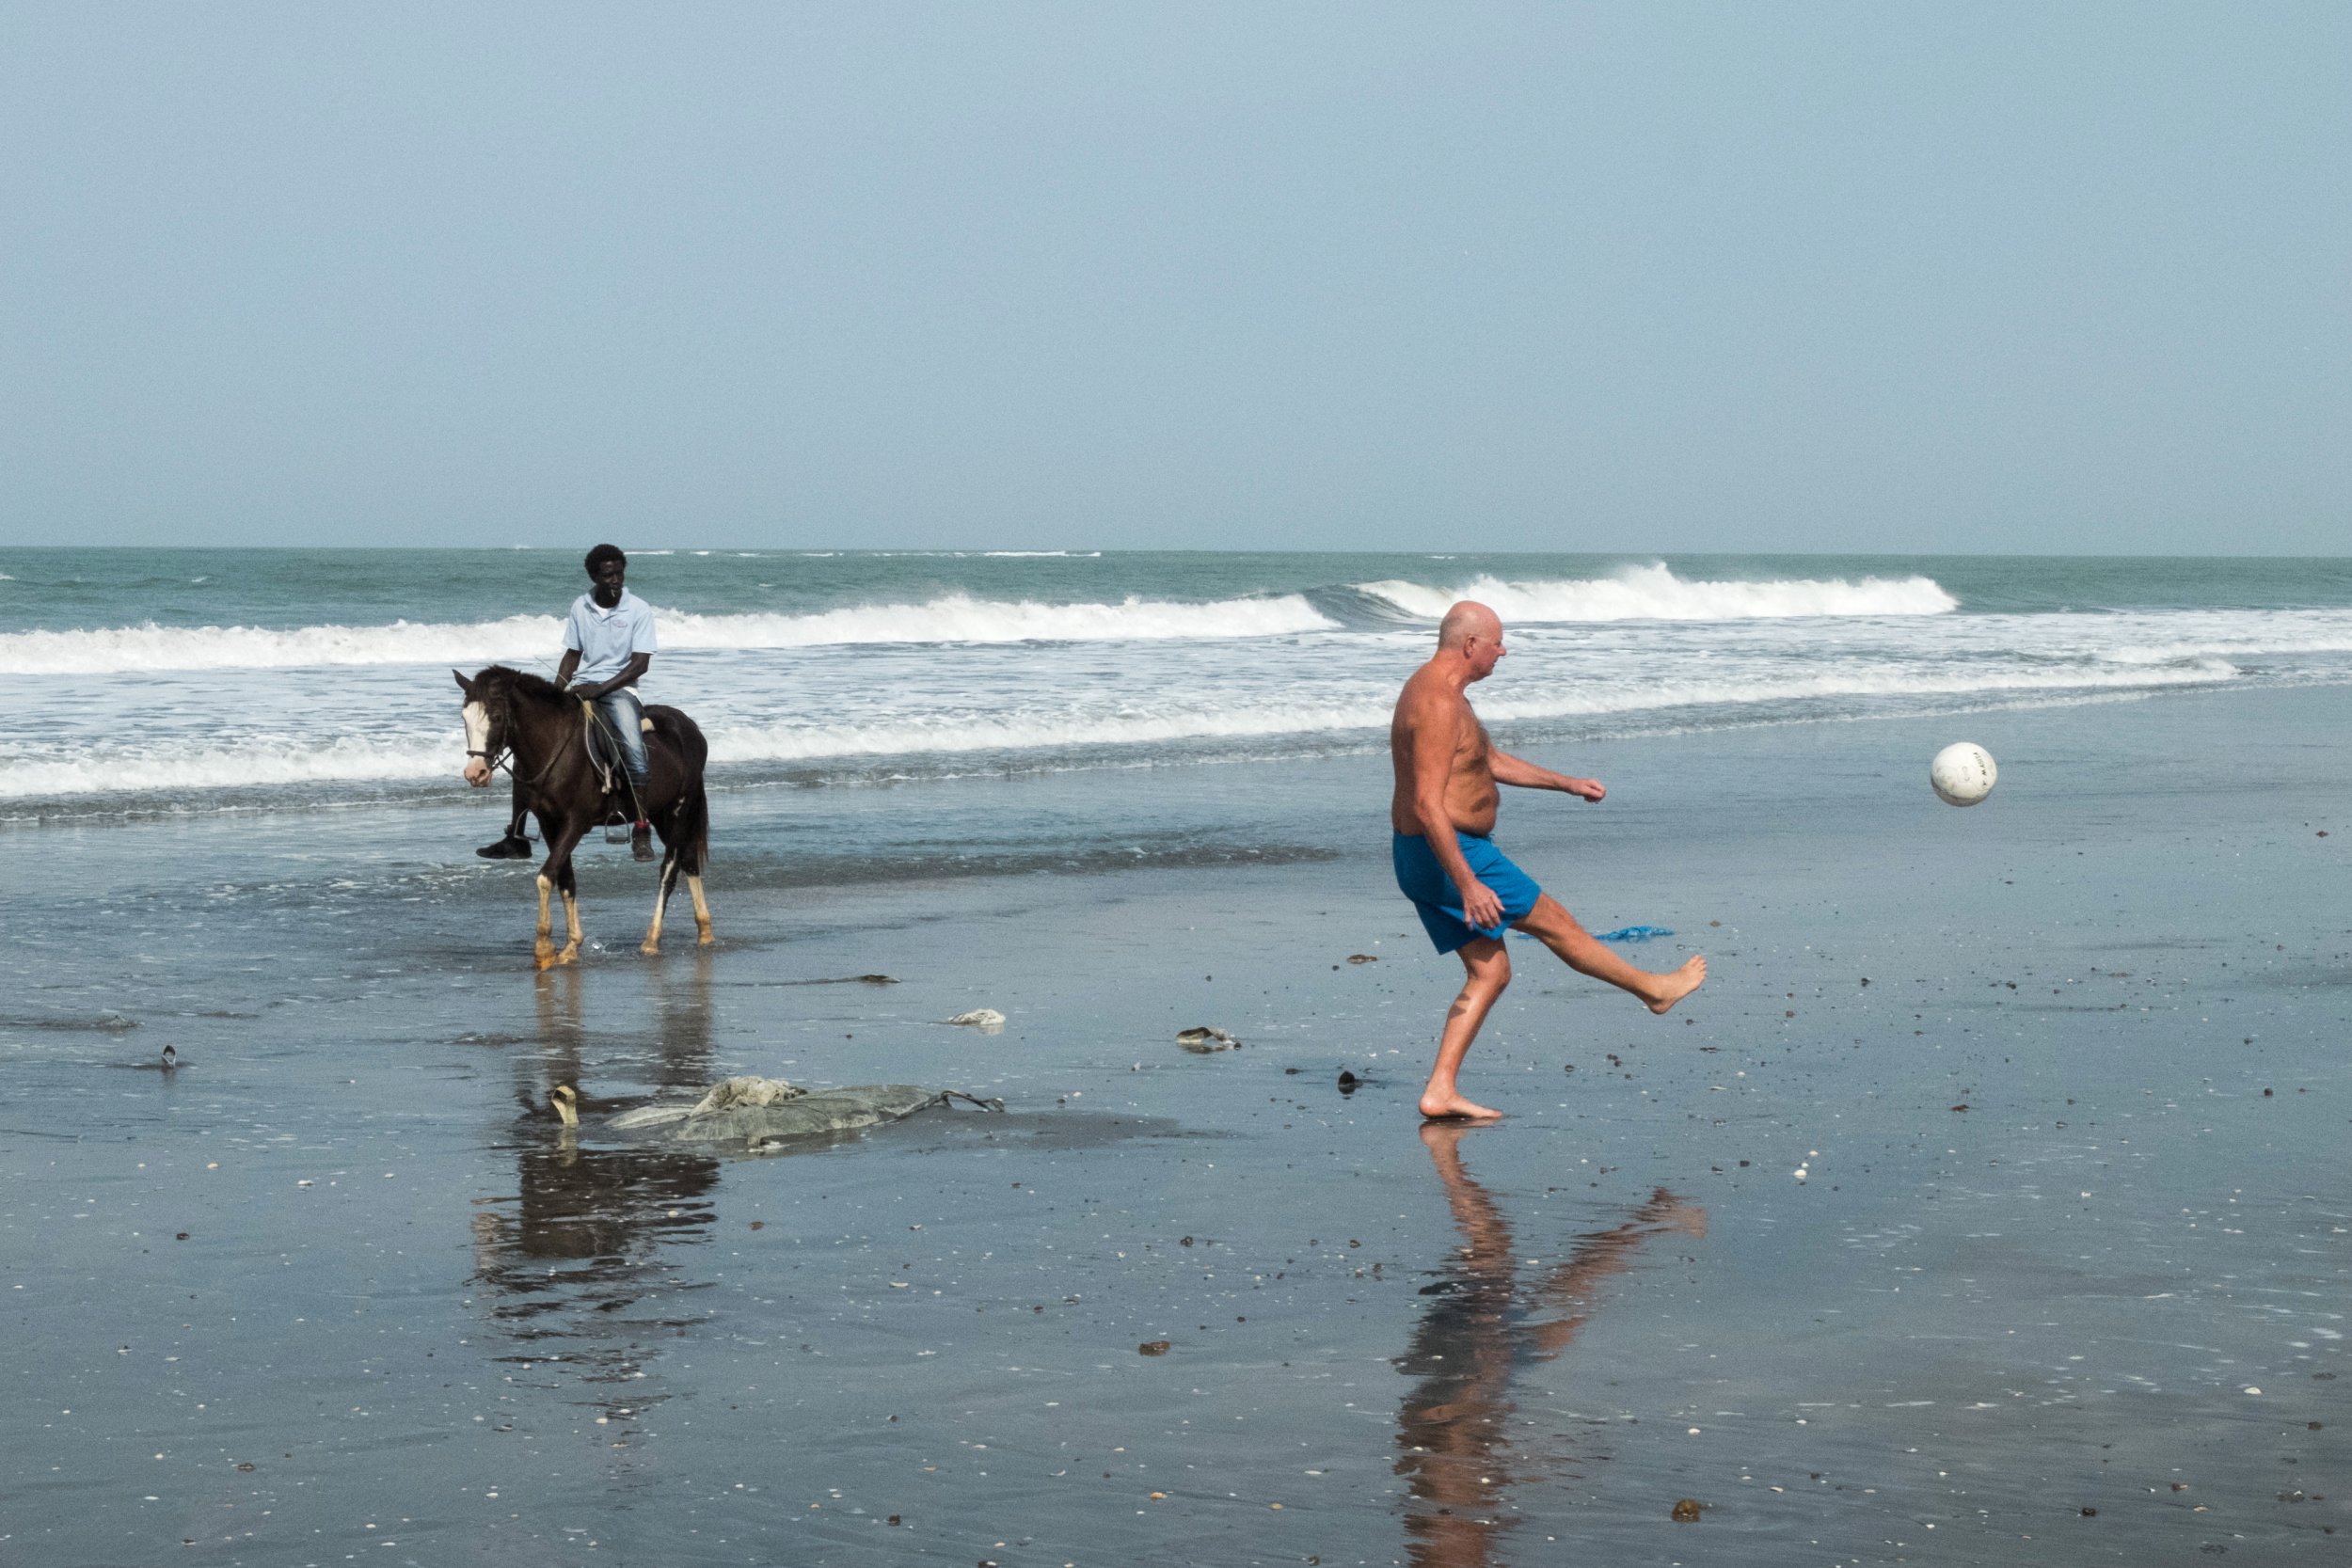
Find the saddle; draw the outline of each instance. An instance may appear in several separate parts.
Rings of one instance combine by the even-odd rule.
[[[582,701],[584,739],[587,755],[599,779],[601,788],[606,795],[626,794],[628,786],[615,737],[609,735],[593,704]],[[648,736],[660,734],[651,716],[640,712],[640,730]]]

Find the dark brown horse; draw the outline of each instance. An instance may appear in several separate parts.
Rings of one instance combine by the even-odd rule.
[[[537,816],[548,854],[539,875],[535,958],[539,969],[575,962],[581,938],[571,854],[582,837],[607,820],[628,820],[629,788],[625,773],[612,771],[613,792],[586,751],[587,705],[539,675],[494,664],[471,677],[453,672],[463,696],[469,755],[464,776],[477,787],[487,786],[499,763],[510,765],[519,804]],[[701,877],[707,851],[707,806],[703,776],[707,752],[706,739],[691,719],[674,707],[646,705],[649,778],[638,805],[664,845],[653,919],[640,950],[657,954],[666,905],[681,872],[690,891],[701,944],[714,941]],[[551,942],[550,892],[562,892],[568,940],[559,951]]]

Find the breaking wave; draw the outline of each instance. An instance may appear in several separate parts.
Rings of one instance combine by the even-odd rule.
[[[1119,602],[1061,604],[982,599],[957,593],[925,602],[850,607],[806,614],[759,613],[708,614],[657,609],[660,641],[666,649],[780,649],[850,642],[947,643],[1247,638],[1330,629],[1338,626],[1298,594],[1187,603],[1130,597]],[[64,631],[37,630],[0,634],[0,674],[103,674],[142,672],[397,664],[461,664],[550,657],[561,645],[562,622],[553,616],[517,615],[501,620],[468,624],[394,622],[379,626],[319,626],[294,627],[142,626]]]
[[[897,715],[871,722],[828,725],[714,721],[707,726],[714,764],[796,764],[835,758],[1055,750],[1083,751],[1280,736],[1323,736],[1353,745],[1387,727],[1392,708],[1385,693],[1319,702],[1258,701],[1214,706],[1175,702],[1158,709],[1073,706],[1059,713],[986,714],[967,710],[927,719]],[[222,745],[121,746],[0,764],[0,799],[49,798],[110,793],[162,793],[446,780],[453,788],[464,744],[453,723],[446,734],[297,744],[275,736]],[[2240,673],[2225,660],[2204,659],[2168,668],[2017,668],[1902,672],[1856,668],[1810,675],[1724,680],[1651,680],[1482,702],[1479,709],[1491,721],[1508,723],[1612,717],[1646,712],[1844,700],[1947,699],[2141,691],[2228,682]]]
[[[1483,575],[1454,588],[1437,588],[1401,579],[1358,584],[1358,590],[1416,619],[1436,620],[1454,602],[1467,598],[1487,603],[1506,622],[1608,622],[1629,620],[1717,621],[1829,616],[1915,616],[1950,613],[1960,602],[1930,578],[1706,581],[1682,579],[1662,564],[1629,568],[1600,578],[1514,581]]]
[[[1393,702],[1382,699],[1324,704],[1262,704],[1218,709],[1006,720],[962,716],[933,721],[897,721],[867,725],[731,727],[712,732],[712,761],[733,763],[816,761],[837,756],[1115,746],[1386,730]],[[2153,689],[2226,682],[2240,673],[2223,660],[2205,660],[2162,671],[2013,670],[1931,674],[1857,672],[1794,679],[1633,683],[1606,691],[1480,702],[1479,712],[1496,722],[1519,722],[1607,717],[1659,710],[1841,699],[1963,698],[1978,695]]]
[[[107,748],[67,758],[39,758],[0,764],[0,799],[35,799],[106,793],[166,794],[327,784],[393,784],[443,776],[455,779],[464,743],[342,738],[321,744],[249,743],[205,747]]]

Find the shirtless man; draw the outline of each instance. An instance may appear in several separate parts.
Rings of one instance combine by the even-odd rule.
[[[1467,600],[1452,606],[1440,626],[1438,653],[1406,683],[1394,712],[1391,736],[1394,773],[1392,856],[1397,880],[1439,952],[1459,952],[1468,976],[1451,1009],[1419,1108],[1427,1118],[1490,1119],[1502,1114],[1462,1097],[1455,1082],[1467,1051],[1511,977],[1505,926],[1534,935],[1573,969],[1632,992],[1655,1013],[1664,1014],[1705,980],[1708,962],[1696,955],[1671,973],[1652,974],[1629,965],[1593,936],[1498,849],[1490,839],[1499,805],[1498,784],[1561,791],[1596,802],[1606,793],[1597,781],[1565,776],[1497,751],[1466,698],[1467,687],[1488,676],[1505,653],[1501,621],[1489,607]]]

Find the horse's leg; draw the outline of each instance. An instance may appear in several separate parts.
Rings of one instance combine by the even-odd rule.
[[[571,856],[584,830],[567,820],[552,830],[543,815],[542,827],[548,847],[548,856],[536,879],[539,896],[539,914],[534,957],[539,970],[575,961],[580,938]],[[568,944],[559,952],[550,942],[550,894],[561,887],[565,907]]]
[[[670,843],[665,832],[665,852],[658,878],[657,896],[650,925],[640,950],[646,956],[658,956],[667,901],[672,894],[678,870],[678,855],[675,845]]]
[[[698,775],[690,784],[688,804],[680,815],[680,835],[687,861],[686,875],[698,931],[698,944],[707,946],[715,941],[702,879],[703,859],[707,844],[707,799]]]
[[[558,887],[562,896],[565,916],[567,939],[566,945],[554,957],[557,964],[575,963],[582,940],[582,929],[578,911],[576,874],[568,856],[558,879]]]
[[[537,895],[537,916],[534,947],[535,966],[542,971],[548,969],[553,961],[554,949],[551,941],[550,899],[553,884],[544,869],[535,878]]]

